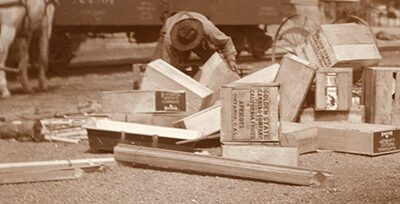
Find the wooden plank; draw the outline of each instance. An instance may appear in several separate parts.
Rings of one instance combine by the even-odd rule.
[[[319,69],[316,73],[316,82],[315,103],[315,110],[347,111],[351,109],[352,103],[352,83],[353,79],[352,72],[353,72],[352,68],[332,68],[328,69]]]
[[[103,158],[80,159],[72,160],[64,160],[44,161],[24,162],[4,163],[0,163],[0,174],[11,173],[16,172],[37,171],[52,170],[56,169],[79,168],[86,168],[91,166],[100,165],[116,165],[114,157],[105,157]]]
[[[282,121],[296,121],[299,113],[304,102],[307,94],[313,81],[315,74],[316,68],[306,61],[294,55],[289,54],[284,56],[281,62],[281,66],[276,77],[275,82],[277,82],[281,85],[280,92],[280,99],[281,103],[280,112]]]
[[[314,122],[313,124],[318,125],[318,148],[351,153],[373,156],[396,152],[400,151],[400,130],[396,127],[392,126],[362,123],[334,122]]]
[[[242,78],[233,82],[234,83],[266,83],[273,82],[277,74],[280,67],[280,64],[276,63],[257,71]]]
[[[318,148],[318,129],[315,125],[290,122],[282,122],[281,139],[281,146],[288,147],[298,147],[298,153],[301,154],[312,152],[315,152]]]
[[[118,112],[123,113],[132,113],[155,112],[169,112],[186,111],[186,96],[185,91],[164,91],[142,90],[125,90],[121,91],[106,91],[102,92],[102,104],[103,112],[108,113]]]
[[[298,167],[299,152],[297,147],[283,147],[275,145],[261,144],[232,144],[226,145],[222,145],[222,157],[240,160],[260,163],[277,165]]]
[[[248,179],[254,179],[271,182],[275,182],[302,185],[309,185],[320,186],[329,185],[332,181],[330,173],[323,171],[319,171],[302,168],[263,164],[230,159],[220,157],[201,155],[175,151],[120,144],[114,148],[114,156],[117,161],[147,165],[152,167],[176,170],[180,171],[189,172],[236,177]]]
[[[312,108],[307,108],[303,109],[300,118],[300,122],[302,123],[306,122],[319,121],[339,121],[356,122],[361,123],[365,122],[365,106],[363,105],[353,105],[350,109],[350,111],[316,111]]]
[[[22,172],[10,173],[0,174],[0,184],[10,184],[25,183],[32,182],[49,181],[64,180],[77,179],[81,177],[83,172],[81,169],[68,168],[66,169],[53,170],[39,171],[30,171]]]
[[[214,104],[214,102],[220,99],[220,87],[225,84],[228,84],[239,79],[240,79],[239,75],[232,71],[228,66],[226,62],[222,59],[220,55],[216,52],[211,56],[201,68],[199,72],[194,76],[194,80],[195,79],[215,93],[212,96],[210,104]]]
[[[366,122],[371,123],[391,125],[400,125],[399,116],[399,100],[398,96],[400,92],[400,88],[398,80],[397,75],[400,71],[400,68],[390,67],[369,67],[364,70],[363,79],[363,95],[362,100],[365,105],[366,111]]]
[[[186,105],[187,103],[186,111],[190,113],[194,113],[210,106],[211,99],[213,92],[208,88],[162,60],[158,59],[148,64],[144,75],[140,89],[143,90],[176,90],[174,91],[184,90],[186,93]]]
[[[132,64],[133,83],[133,90],[138,90],[140,88],[141,80],[142,80],[141,73],[141,67],[146,65],[142,64]]]
[[[279,141],[279,85],[276,83],[268,83],[266,84],[232,84],[223,86],[221,90],[221,142],[238,141],[268,141],[275,142]]]
[[[324,24],[316,31],[309,36],[304,43],[299,45],[296,49],[296,53],[302,58],[307,60],[321,68],[330,68],[337,65],[343,66],[346,64],[352,65],[353,64],[357,64],[357,66],[374,66],[382,59],[371,32],[364,26],[353,23],[349,23],[347,24]]]
[[[218,104],[208,108],[177,121],[175,121],[173,126],[177,128],[180,128],[192,130],[196,130],[202,132],[203,132],[203,136],[205,136],[213,134],[219,132],[221,129],[221,106],[222,105]]]

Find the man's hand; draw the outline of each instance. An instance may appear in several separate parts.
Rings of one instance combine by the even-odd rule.
[[[233,56],[229,56],[227,60],[227,63],[230,69],[235,72],[240,76],[243,74],[241,70],[239,68],[235,61],[235,58]]]

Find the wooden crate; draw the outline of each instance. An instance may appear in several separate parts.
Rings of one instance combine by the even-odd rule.
[[[315,109],[317,111],[322,110],[343,111],[347,111],[351,109],[352,103],[352,68],[332,68],[326,69],[319,69],[316,73]]]
[[[313,33],[307,38],[306,42],[300,45],[296,49],[296,53],[301,57],[322,68],[330,68],[334,66],[342,66],[345,64],[355,64],[358,66],[374,66],[382,59],[378,49],[373,35],[367,27],[365,26],[353,23],[348,23],[346,24],[327,24],[321,25],[320,29]]]
[[[174,91],[183,90],[186,92],[186,111],[190,113],[194,113],[203,109],[209,107],[211,98],[213,93],[210,89],[206,87],[164,61],[158,58],[157,60],[150,62],[147,66],[140,88],[142,90],[176,90]]]
[[[363,105],[353,105],[350,109],[349,111],[316,111],[315,112],[313,108],[306,108],[302,110],[300,118],[300,122],[302,123],[306,122],[321,121],[339,121],[356,122],[361,123],[365,122],[365,106]]]
[[[400,131],[397,127],[385,125],[362,123],[334,122],[314,122],[318,127],[318,148],[344,152],[367,155],[373,156],[378,155],[396,152],[400,151]]]
[[[384,67],[373,67],[369,68],[366,68],[363,73],[363,85],[362,87],[363,93],[361,101],[365,106],[366,116],[366,122],[371,123],[379,124],[396,125],[400,125],[400,68]]]
[[[169,112],[186,111],[186,96],[185,91],[163,91],[141,90],[128,90],[124,91],[106,91],[102,93],[102,104],[103,112],[110,113],[116,112],[121,113],[132,113],[155,112]]]
[[[307,94],[314,79],[316,68],[306,61],[294,55],[288,54],[283,57],[280,68],[274,81],[277,82],[281,85],[280,91],[281,105],[280,112],[281,116],[281,120],[286,121],[296,121],[299,113],[304,102]]]
[[[238,143],[236,144],[226,144],[222,145],[222,157],[239,160],[246,161],[268,164],[287,166],[291,166],[298,167],[299,153],[297,147],[282,147],[277,145],[263,144],[254,144]]]
[[[234,83],[266,83],[273,82],[275,78],[280,67],[280,64],[276,63],[269,66],[259,70],[244,77],[238,80],[233,82]]]
[[[220,87],[225,84],[228,84],[239,79],[240,79],[239,75],[232,71],[228,66],[226,62],[222,59],[220,55],[216,52],[211,56],[201,68],[199,72],[193,78],[198,81],[207,87],[215,93],[212,96],[210,104],[214,104],[214,102],[220,99]]]
[[[289,122],[283,121],[281,125],[281,146],[288,147],[298,147],[298,153],[301,154],[312,152],[315,152],[318,148],[318,130],[317,126],[310,123],[303,123]]]
[[[279,142],[279,84],[275,83],[269,83],[267,84],[232,84],[223,86],[221,90],[221,142],[240,141],[264,141]]]
[[[221,128],[221,105],[219,104],[215,104],[217,105],[212,106],[201,111],[179,120],[174,122],[173,125],[174,127],[181,128],[203,132],[203,136],[210,135],[219,132]]]

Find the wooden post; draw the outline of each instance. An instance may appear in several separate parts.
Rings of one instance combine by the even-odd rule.
[[[242,178],[249,179],[253,179],[271,182],[285,183],[299,185],[308,185],[319,186],[328,185],[332,182],[331,174],[325,171],[319,171],[302,168],[272,165],[236,160],[213,156],[208,156],[182,152],[130,145],[120,144],[114,148],[114,156],[117,161],[146,165],[152,167],[177,170],[187,172],[203,173],[215,175],[219,175]]]

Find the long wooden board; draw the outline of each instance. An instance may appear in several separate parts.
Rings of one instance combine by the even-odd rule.
[[[243,178],[248,179],[254,179],[271,182],[285,183],[299,185],[311,185],[318,186],[329,185],[332,181],[331,174],[325,171],[319,171],[302,168],[272,165],[236,160],[213,156],[208,156],[182,152],[130,145],[120,144],[114,148],[114,156],[117,161],[134,163],[159,168],[169,169],[188,172],[203,173],[209,174]]]
[[[280,84],[280,99],[281,103],[280,112],[282,121],[290,121],[295,122],[301,109],[314,78],[316,70],[316,68],[306,61],[294,55],[288,54],[283,57],[280,68],[276,77],[274,81]]]
[[[148,64],[139,90],[176,90],[174,91],[184,90],[186,93],[186,105],[187,103],[186,112],[193,113],[199,111],[210,106],[211,99],[213,91],[208,88],[204,85],[196,81],[190,77],[169,64],[162,60],[158,59]]]
[[[161,113],[134,113],[130,114],[120,113],[114,113],[110,114],[110,119],[113,120],[123,122],[138,123],[142,124],[159,126],[166,127],[173,127],[174,122],[190,115],[186,112],[163,112]]]
[[[8,173],[0,174],[0,184],[10,184],[23,183],[32,182],[47,181],[66,180],[73,179],[77,179],[81,177],[83,172],[81,169],[68,168],[66,169],[51,170],[39,171],[32,171],[20,172]]]

